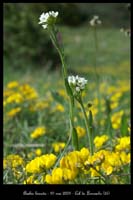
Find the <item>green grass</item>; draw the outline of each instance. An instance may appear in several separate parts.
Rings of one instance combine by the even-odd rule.
[[[92,66],[94,65],[94,57],[95,53],[94,42],[94,31],[92,27],[89,27],[89,23],[88,26],[74,29],[70,28],[63,27],[62,30],[63,39],[65,48],[65,51],[67,55],[69,64],[68,67],[73,69],[74,68],[85,66],[85,65]],[[119,29],[106,29],[98,28],[97,32],[98,36],[98,44],[99,48],[98,53],[98,66],[109,66],[111,65],[115,67],[119,65],[122,61],[123,60],[129,60],[130,58],[130,39],[127,37],[122,33],[121,33]]]
[[[88,26],[89,27],[85,26],[77,28],[60,27],[62,35],[66,57],[67,62],[68,66],[67,66],[70,71],[79,71],[85,68],[92,69],[93,71],[94,61],[95,52],[94,45],[94,37],[92,28]],[[103,66],[101,67],[118,68],[123,62],[127,61],[128,62],[128,66],[127,67],[129,72],[130,65],[129,67],[130,57],[130,39],[127,37],[122,33],[121,33],[119,29],[103,29],[99,28],[98,31],[98,39],[99,47],[97,59],[98,67]],[[47,77],[47,71],[44,70],[44,66],[41,70],[38,66],[33,67],[31,66],[27,66],[23,69],[18,67],[18,68],[14,70],[14,66],[9,66],[6,61],[4,67],[4,84],[11,80],[18,79],[27,79],[29,76],[29,80],[33,80],[35,76],[36,81],[46,80],[48,76],[48,82],[50,77],[49,71]],[[53,72],[52,74],[52,78],[54,76]],[[39,79],[38,77],[39,74]],[[55,77],[56,79],[56,74]]]

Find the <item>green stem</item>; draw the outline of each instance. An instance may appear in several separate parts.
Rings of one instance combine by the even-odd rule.
[[[93,155],[93,142],[92,144],[93,140],[92,142],[92,136],[89,130],[90,130],[90,125],[89,127],[87,115],[85,111],[85,109],[81,98],[79,102],[80,103],[82,111],[84,115],[85,123],[88,136],[89,142],[90,154]]]
[[[72,133],[73,135],[74,123],[73,108],[74,106],[72,96],[68,94],[68,90],[69,90],[66,85],[67,73],[67,71],[64,58],[64,54],[58,44],[58,41],[56,36],[56,32],[54,28],[49,30],[50,37],[53,43],[59,54],[61,60],[62,66],[62,73],[64,81],[66,91],[69,97],[69,103],[70,101],[69,106],[70,122],[70,136],[69,138],[65,149],[62,153],[57,162],[55,166],[58,166],[56,165],[60,162],[59,161],[64,154],[69,143],[71,139]]]
[[[63,75],[64,81],[67,76],[67,72],[64,59],[64,56],[59,46],[58,45],[57,39],[52,31],[50,33],[50,37],[53,43],[59,54],[61,61],[62,65]]]

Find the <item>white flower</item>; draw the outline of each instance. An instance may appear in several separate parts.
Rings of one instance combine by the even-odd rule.
[[[85,78],[81,77],[80,78],[77,74],[77,76],[69,76],[68,78],[68,82],[71,87],[72,85],[72,87],[75,91],[79,93],[80,91],[84,90],[85,87],[87,83],[87,80]]]
[[[76,91],[79,92],[80,92],[80,87],[76,87]]]
[[[74,76],[69,76],[68,79],[69,84],[76,85],[76,80]]]
[[[58,12],[50,11],[46,13],[42,13],[39,19],[39,21],[40,19],[39,24],[42,24],[42,26],[45,30],[48,26],[49,25],[53,25],[54,24],[56,19],[58,15]]]
[[[93,17],[90,21],[90,25],[93,26],[100,25],[102,23],[100,19],[99,21],[99,16],[93,16]]]

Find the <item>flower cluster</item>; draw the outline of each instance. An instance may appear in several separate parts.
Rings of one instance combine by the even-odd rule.
[[[65,144],[64,142],[54,142],[52,145],[53,148],[56,153],[60,152],[63,148],[64,150]]]
[[[78,93],[84,90],[87,83],[87,80],[85,78],[81,77],[80,78],[77,74],[77,76],[69,76],[68,78],[68,82],[70,86],[74,89],[76,93]]]
[[[102,23],[100,19],[99,21],[99,16],[93,16],[93,17],[90,21],[90,25],[93,26],[100,25]]]
[[[54,164],[57,158],[54,154],[47,154],[43,155],[39,157],[37,157],[29,162],[26,166],[25,170],[27,171],[25,172],[32,173],[39,173],[45,170],[46,169],[47,169],[51,168]]]
[[[45,178],[45,182],[49,184],[61,184],[67,182],[65,181],[70,181],[74,180],[77,176],[79,172],[79,166],[83,166],[82,165],[87,159],[89,155],[89,150],[87,148],[83,148],[79,151],[73,151],[64,156],[60,161],[60,167],[54,168],[51,174],[47,174]]]
[[[126,137],[118,138],[117,142],[119,143],[116,145],[116,149],[117,151],[128,150],[130,149],[130,137],[128,136],[124,136]]]
[[[9,168],[7,167],[11,168],[15,168],[19,166],[22,166],[24,163],[24,161],[22,157],[16,154],[17,155],[12,154],[8,155],[5,159],[4,157],[3,164],[4,169]]]
[[[101,148],[104,143],[109,139],[107,135],[103,135],[101,136],[96,136],[94,140],[95,147],[97,148]]]
[[[39,21],[40,19],[39,24],[42,24],[42,27],[45,29],[49,28],[47,27],[53,25],[55,22],[58,15],[58,12],[50,11],[46,13],[42,13],[39,19]]]

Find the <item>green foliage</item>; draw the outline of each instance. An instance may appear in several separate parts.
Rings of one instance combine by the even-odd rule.
[[[59,11],[60,14],[58,23],[60,24],[72,26],[78,26],[87,22],[87,25],[91,17],[95,14],[100,15],[101,19],[105,27],[109,25],[113,26],[125,27],[129,27],[129,16],[127,7],[125,3],[118,3],[112,4],[102,3],[66,3],[5,3],[4,6],[4,61],[7,65],[17,68],[34,67],[43,67],[53,69],[57,69],[60,63],[59,57],[57,53],[55,48],[52,48],[52,44],[49,37],[46,33],[38,24],[40,14],[47,11],[52,10]]]

